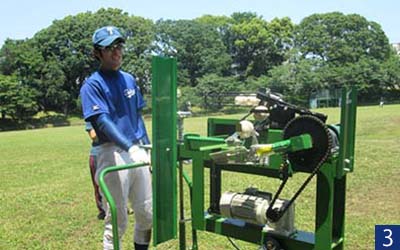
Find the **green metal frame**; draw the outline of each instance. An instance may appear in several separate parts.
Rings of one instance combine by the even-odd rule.
[[[264,231],[262,227],[231,219],[223,218],[217,214],[205,214],[204,194],[204,169],[209,166],[210,159],[209,154],[224,147],[220,140],[226,135],[222,128],[225,124],[229,129],[239,121],[230,119],[212,119],[208,121],[208,137],[189,135],[185,137],[184,145],[180,145],[179,157],[192,158],[193,178],[192,221],[192,227],[197,230],[207,231],[259,244],[265,244],[268,238],[272,237],[278,241],[284,249],[291,250],[299,249],[306,250],[325,250],[329,249],[344,250],[345,197],[346,193],[346,173],[353,171],[354,157],[355,125],[356,117],[356,88],[344,89],[341,108],[340,141],[340,153],[332,156],[321,168],[317,175],[316,190],[316,201],[315,228],[314,232],[299,231],[294,235],[287,237]],[[260,175],[276,178],[280,178],[279,170],[281,157],[270,162],[268,169],[263,166],[253,165],[228,164],[219,166],[221,170]],[[268,135],[263,135],[269,142],[281,141],[281,131],[270,130]]]

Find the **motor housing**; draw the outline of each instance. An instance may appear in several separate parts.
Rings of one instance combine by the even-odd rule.
[[[281,219],[274,223],[268,221],[266,213],[272,200],[263,197],[227,191],[223,193],[220,200],[220,212],[222,216],[229,218],[240,219],[249,223],[263,225],[265,225],[265,230],[286,235],[291,235],[296,231],[294,225],[294,204],[291,205],[287,211],[282,217]],[[278,199],[275,203],[274,208],[279,208],[283,207],[287,204],[287,200]]]

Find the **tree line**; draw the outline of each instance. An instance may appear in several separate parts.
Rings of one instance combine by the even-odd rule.
[[[387,38],[380,25],[357,14],[345,14],[338,12],[311,15],[303,19],[299,24],[295,24],[287,17],[267,21],[255,13],[249,12],[234,13],[230,16],[219,16],[205,15],[192,20],[152,20],[132,15],[119,9],[110,8],[66,17],[61,20],[56,20],[48,27],[36,33],[32,38],[21,40],[7,39],[0,50],[0,112],[3,119],[8,118],[17,121],[29,119],[39,111],[53,111],[67,115],[80,112],[79,89],[88,75],[97,69],[98,64],[92,55],[91,37],[94,31],[101,26],[110,25],[120,27],[126,37],[123,70],[134,73],[143,92],[151,93],[151,55],[161,55],[177,57],[178,63],[178,83],[182,93],[181,102],[189,100],[195,105],[201,106],[204,95],[208,93],[224,93],[232,91],[256,91],[259,86],[267,87],[286,96],[295,103],[305,105],[312,94],[319,90],[339,88],[345,84],[357,85],[361,93],[360,101],[365,102],[383,97],[399,98],[400,60],[395,54]]]

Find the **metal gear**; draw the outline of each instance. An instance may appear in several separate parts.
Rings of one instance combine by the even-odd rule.
[[[332,137],[326,124],[325,124],[319,119],[314,116],[310,115],[302,115],[296,117],[287,123],[283,131],[283,139],[289,139],[289,138],[303,134],[308,134],[311,136],[313,145],[310,149],[288,153],[287,158],[292,166],[293,170],[311,173],[321,164],[326,161],[330,154],[332,145]]]

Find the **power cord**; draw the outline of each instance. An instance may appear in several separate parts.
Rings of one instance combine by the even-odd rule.
[[[239,246],[229,237],[227,237],[228,240],[236,250],[241,250]]]

